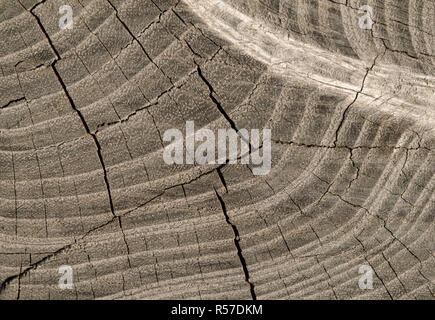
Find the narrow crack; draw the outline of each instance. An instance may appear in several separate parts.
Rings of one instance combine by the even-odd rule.
[[[108,178],[106,167],[103,159],[101,146],[95,134],[91,132],[87,123],[82,113],[76,106],[68,91],[68,90],[59,73],[55,65],[57,61],[52,64],[52,68],[62,89],[68,100],[72,108],[76,113],[79,117],[82,124],[85,129],[86,133],[91,136],[97,148],[97,155],[101,166],[103,171],[103,176],[108,195],[109,200],[110,210],[113,216],[115,216],[114,204],[113,203],[112,195]]]
[[[352,178],[349,182],[347,189],[350,189],[352,185],[352,183],[358,179],[359,177],[360,171],[360,167],[357,166],[353,158],[353,150],[352,148],[348,148],[349,152],[349,158],[351,162],[354,169],[356,169],[356,172],[354,178]]]
[[[411,147],[409,148],[401,146],[377,145],[370,146],[362,145],[357,145],[352,147],[345,145],[330,145],[310,144],[293,141],[286,141],[277,139],[273,139],[270,141],[277,144],[286,145],[292,145],[300,147],[312,148],[335,149],[346,149],[350,150],[363,149],[384,149],[401,150],[414,151],[422,149],[429,151],[432,151],[432,149],[423,146]]]
[[[399,276],[393,267],[390,262],[385,255],[384,252],[381,252],[381,254],[383,257],[385,261],[386,261],[390,268],[393,272],[396,278],[399,282],[403,288],[406,294],[408,294],[407,290],[403,283],[400,279]]]
[[[339,198],[340,200],[349,205],[356,208],[362,209],[366,212],[371,216],[372,216],[383,222],[383,227],[391,236],[393,240],[390,244],[391,244],[395,241],[396,241],[410,254],[416,259],[420,266],[420,272],[423,267],[423,264],[420,258],[403,243],[403,241],[399,239],[387,225],[387,220],[384,218],[375,213],[371,213],[368,209],[360,205],[358,205],[346,200],[341,196],[338,194],[332,192],[328,192],[331,194]]]
[[[39,17],[32,11],[38,6],[46,1],[43,1],[33,6],[29,11],[36,21],[42,33],[43,33],[56,57],[54,61],[51,63],[51,67],[61,87],[61,88],[73,110],[78,116],[87,134],[92,137],[97,149],[98,158],[103,171],[103,176],[108,195],[110,208],[113,218],[104,224],[88,231],[82,238],[86,237],[89,233],[110,223],[114,220],[116,216],[114,208],[110,186],[108,180],[107,170],[104,162],[101,150],[101,146],[95,134],[91,132],[87,123],[82,113],[76,106],[67,88],[56,67],[56,64],[61,58],[47,32],[41,22]],[[0,293],[5,289],[6,285],[15,279],[19,279],[30,271],[37,268],[39,265],[70,248],[77,243],[77,239],[72,243],[61,248],[39,260],[31,264],[26,268],[22,270],[17,274],[7,278],[0,284]],[[127,254],[130,252],[127,243]],[[27,9],[20,3],[26,11]],[[121,228],[121,223],[119,220],[120,226]],[[121,232],[123,233],[122,227]]]
[[[335,135],[334,145],[335,147],[338,141],[338,136],[344,122],[349,111],[351,107],[351,106],[355,104],[359,96],[363,91],[365,86],[365,82],[370,72],[371,71],[372,71],[376,64],[377,59],[381,56],[381,54],[378,54],[374,59],[373,63],[372,64],[369,68],[367,68],[366,72],[362,80],[361,88],[360,89],[356,94],[354,99],[346,108],[342,114],[341,120],[336,130]],[[384,53],[387,51],[385,50],[382,55],[386,54]]]
[[[215,96],[215,92],[212,86],[209,81],[205,78],[199,65],[197,63],[197,72],[202,81],[206,84],[209,90],[209,96],[212,101],[216,106],[218,110],[221,114],[227,121],[230,125],[233,130],[235,130],[242,140],[248,145],[249,149],[249,153],[251,153],[253,149],[248,139],[242,135],[241,134],[235,123],[226,112],[219,101],[217,100]]]
[[[87,134],[92,137],[97,149],[97,153],[99,161],[103,171],[103,176],[108,195],[110,208],[112,215],[116,217],[115,213],[112,197],[110,186],[108,181],[108,177],[106,167],[103,158],[101,150],[101,146],[95,134],[91,132],[87,123],[82,113],[76,106],[68,90],[66,85],[60,75],[56,67],[56,63],[61,60],[61,56],[59,54],[43,25],[39,17],[33,12],[36,7],[46,1],[42,2],[38,3],[31,8],[29,12],[34,18],[36,20],[41,31],[45,36],[52,50],[55,54],[56,58],[51,65],[53,71],[61,87],[63,92],[67,98],[72,108],[78,116]]]
[[[127,261],[130,269],[131,269],[130,252],[129,246],[126,240],[126,238],[122,225],[121,216],[118,216],[117,218],[118,222],[123,238],[123,240],[127,250]]]
[[[19,300],[20,299],[21,291],[21,278],[18,278],[18,288],[16,300]],[[23,268],[22,261],[22,257],[20,257],[20,274],[22,271],[22,266]]]
[[[376,276],[380,281],[385,289],[391,300],[395,300],[394,299],[386,285],[382,278],[379,275],[376,270],[371,264],[366,257],[364,257],[369,266],[371,267],[373,271]]]
[[[125,29],[129,34],[137,43],[140,47],[142,51],[149,60],[157,69],[161,71],[164,76],[168,79],[170,83],[174,86],[172,79],[168,76],[166,74],[154,61],[145,49],[143,45],[142,44],[128,27],[124,21],[119,17],[119,13],[117,8],[112,4],[111,0],[107,0],[107,1],[114,11],[117,19],[123,26]],[[163,11],[160,15],[160,17],[163,13]]]
[[[20,273],[8,277],[1,283],[0,288],[0,293],[3,292],[7,285],[12,281],[16,279],[20,280],[19,279],[30,271],[37,268],[40,264],[48,260],[62,252],[72,247],[76,242],[77,241],[73,242],[75,243],[69,244],[61,248],[39,260],[35,262],[30,264],[29,266],[24,269],[20,269]]]
[[[216,170],[220,179],[220,180],[226,191],[227,194],[228,192],[228,190],[226,182],[223,175],[220,167],[219,166]]]
[[[46,0],[44,0],[36,4],[29,10],[28,10],[32,16],[33,16],[37,23],[41,31],[44,35],[49,44],[49,45],[51,49],[54,53],[56,57],[56,60],[60,60],[61,58],[59,53],[53,44],[53,43],[50,37],[44,27],[40,19],[33,11],[40,5],[44,3],[45,3]],[[26,7],[21,4],[21,2],[19,2],[22,7],[27,11]]]
[[[241,263],[242,267],[245,277],[245,281],[249,284],[251,296],[253,300],[257,300],[255,289],[254,285],[250,280],[249,272],[247,266],[246,261],[242,253],[242,250],[240,244],[240,237],[239,232],[236,226],[231,221],[228,215],[225,203],[223,199],[218,193],[215,188],[214,190],[216,195],[219,201],[226,221],[228,225],[230,225],[233,231],[234,235],[234,242],[237,250],[237,254]]]
[[[26,98],[24,97],[22,97],[17,99],[11,100],[0,108],[1,109],[5,109],[14,105],[17,103],[24,101],[26,101]]]
[[[319,266],[320,265],[323,269],[324,271],[327,275],[329,279],[327,282],[328,285],[333,293],[336,300],[339,300],[337,295],[335,291],[333,286],[332,286],[330,282],[332,279],[329,273],[324,265],[320,263],[320,262],[317,255],[316,254],[315,258]],[[313,230],[314,232],[314,229]]]

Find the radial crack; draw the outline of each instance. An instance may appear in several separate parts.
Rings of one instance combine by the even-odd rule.
[[[237,250],[237,254],[242,265],[243,271],[245,275],[245,281],[249,284],[251,296],[253,300],[257,300],[254,285],[250,280],[249,272],[247,266],[246,261],[242,253],[242,250],[240,244],[240,237],[239,232],[236,226],[231,221],[228,215],[225,203],[223,199],[218,193],[215,188],[215,193],[219,201],[226,221],[228,225],[230,225],[233,231],[234,235],[234,242]]]

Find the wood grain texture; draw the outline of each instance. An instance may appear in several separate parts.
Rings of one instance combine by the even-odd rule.
[[[434,299],[435,125],[435,4],[433,0],[97,0],[0,0],[0,299]],[[163,132],[174,127],[183,131],[188,120],[217,132],[220,128],[268,128],[272,130],[272,170],[267,176],[254,176],[250,165],[166,165],[163,160]],[[58,286],[60,265],[71,265],[74,271],[74,290],[61,290]],[[360,265],[370,265],[374,271],[374,290],[361,290],[358,285]],[[60,5],[71,5],[74,15],[74,28],[62,30],[58,26]],[[358,8],[366,3],[374,9],[372,30],[360,29]]]

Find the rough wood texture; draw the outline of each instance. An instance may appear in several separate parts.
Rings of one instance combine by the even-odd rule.
[[[311,0],[52,0],[0,0],[0,299],[91,299],[95,298],[192,299],[228,298],[237,299],[366,299],[432,299],[434,291],[434,183],[435,106],[434,101],[435,25],[433,0],[315,1]],[[238,128],[271,128],[273,169],[267,176],[253,176],[249,165],[168,166],[163,162],[161,134],[168,128],[184,129],[187,120],[194,120],[197,127],[230,128],[231,122]],[[69,264],[74,270],[74,290],[60,290],[58,267]],[[361,290],[358,285],[360,265],[370,265],[374,271],[374,290]],[[66,3],[74,9],[74,28],[60,30],[58,8]],[[374,9],[374,24],[371,30],[360,29],[358,8],[366,3]]]

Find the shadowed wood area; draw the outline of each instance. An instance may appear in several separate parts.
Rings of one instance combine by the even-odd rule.
[[[0,299],[433,299],[435,287],[434,231],[435,59],[435,1],[429,0],[99,0],[0,0]],[[176,128],[184,132],[187,121],[194,121],[196,128],[221,129],[272,129],[272,168],[268,175],[254,175],[252,164],[168,165],[163,160],[165,130]],[[59,266],[73,267],[73,289],[59,289]],[[73,29],[59,28],[60,6],[69,4],[73,11]],[[359,288],[360,267],[366,265],[373,269],[373,290]],[[373,28],[361,29],[359,8],[364,5],[373,7]]]

